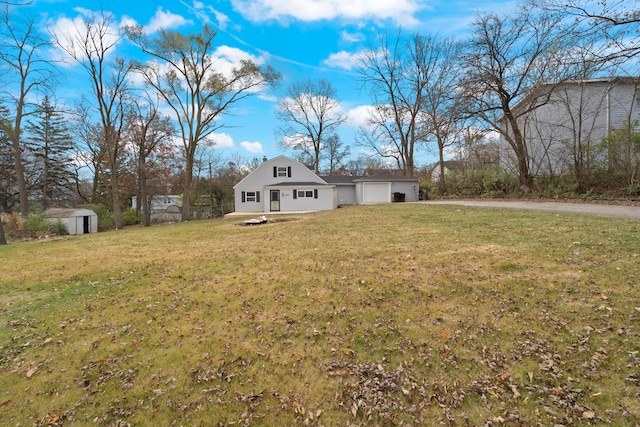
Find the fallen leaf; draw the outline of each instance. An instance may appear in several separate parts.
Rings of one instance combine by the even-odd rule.
[[[510,387],[513,393],[515,399],[519,398],[521,395],[518,391],[515,384],[511,384]]]
[[[586,411],[585,410],[582,414],[582,417],[586,419],[594,419],[595,417],[595,412],[590,410]]]
[[[441,333],[443,334],[442,335],[443,339],[448,340],[452,339],[452,335],[449,332],[445,331]]]
[[[36,362],[32,363],[30,368],[27,372],[26,374],[29,379],[38,369],[38,367],[36,363],[34,363]]]
[[[354,351],[348,348],[344,348],[343,350],[342,348],[342,352],[346,355],[354,355],[355,353]]]

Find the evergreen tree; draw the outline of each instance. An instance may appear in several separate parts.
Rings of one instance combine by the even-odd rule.
[[[0,128],[0,211],[11,212],[17,202],[17,186],[12,146],[7,134]],[[4,106],[0,104],[0,120],[8,124],[8,109]]]
[[[60,113],[56,109],[50,98],[46,95],[37,114],[37,119],[29,123],[26,129],[29,135],[29,148],[32,153],[37,173],[34,177],[33,188],[39,193],[42,203],[42,207],[46,209],[57,202],[67,200],[70,194],[75,172],[73,165],[74,146],[73,141]]]

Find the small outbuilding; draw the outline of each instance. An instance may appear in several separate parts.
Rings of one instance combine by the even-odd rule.
[[[93,210],[78,208],[49,208],[43,214],[44,218],[53,223],[60,221],[65,225],[67,232],[71,235],[77,235],[93,233],[97,233],[98,229],[98,216]]]

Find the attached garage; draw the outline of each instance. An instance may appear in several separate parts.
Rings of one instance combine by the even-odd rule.
[[[362,204],[391,203],[391,182],[362,182]]]
[[[97,215],[94,211],[87,209],[77,209],[55,208],[47,209],[43,214],[44,218],[53,223],[60,221],[64,224],[68,233],[72,235],[76,235],[93,233],[97,233],[98,229],[98,219]]]

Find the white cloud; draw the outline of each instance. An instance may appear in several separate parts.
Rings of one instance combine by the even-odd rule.
[[[363,126],[367,125],[367,121],[370,116],[374,113],[376,109],[373,105],[363,105],[352,109],[348,113],[348,118],[347,123],[352,126],[357,127]]]
[[[242,14],[248,19],[255,22],[259,22],[271,20],[297,20],[307,22],[323,20],[330,20],[339,18],[351,20],[372,19],[388,19],[404,26],[412,26],[418,23],[415,14],[424,8],[423,0],[326,0],[232,0],[233,8]]]
[[[240,146],[246,150],[247,151],[254,154],[260,154],[264,153],[262,145],[260,142],[254,142],[244,141],[240,143]]]
[[[298,134],[293,136],[286,136],[282,138],[281,144],[285,147],[291,149],[300,149],[313,150],[314,147],[312,139],[308,135]]]
[[[216,50],[212,55],[212,61],[214,65],[215,72],[220,73],[228,78],[232,76],[233,69],[240,67],[243,60],[253,61],[257,65],[262,65],[265,61],[263,57],[257,57],[246,52],[240,49],[224,45],[217,48]]]
[[[148,24],[144,28],[144,32],[147,34],[151,34],[163,29],[173,29],[191,23],[189,21],[180,15],[175,14],[169,11],[164,11],[162,7],[158,7],[158,8]]]
[[[324,60],[324,64],[325,64],[331,67],[342,68],[347,70],[351,70],[357,65],[359,57],[357,53],[351,53],[343,50],[339,52],[331,54],[328,58]]]
[[[255,62],[258,66],[265,62],[263,57],[257,57],[246,52],[238,48],[222,45],[216,49],[213,55],[215,58],[222,59],[237,66],[239,65],[241,60],[249,60]]]
[[[330,54],[328,58],[323,61],[325,65],[332,67],[341,68],[347,70],[351,70],[356,67],[361,59],[374,55],[379,56],[383,54],[382,50],[375,52],[368,50],[362,50],[355,52],[348,52],[344,50],[336,53]]]
[[[214,144],[214,148],[234,148],[235,146],[233,139],[231,136],[225,133],[213,133],[209,138]]]
[[[341,33],[341,39],[344,41],[352,43],[360,42],[364,40],[365,40],[365,36],[361,33],[349,33],[348,31],[344,30]]]

